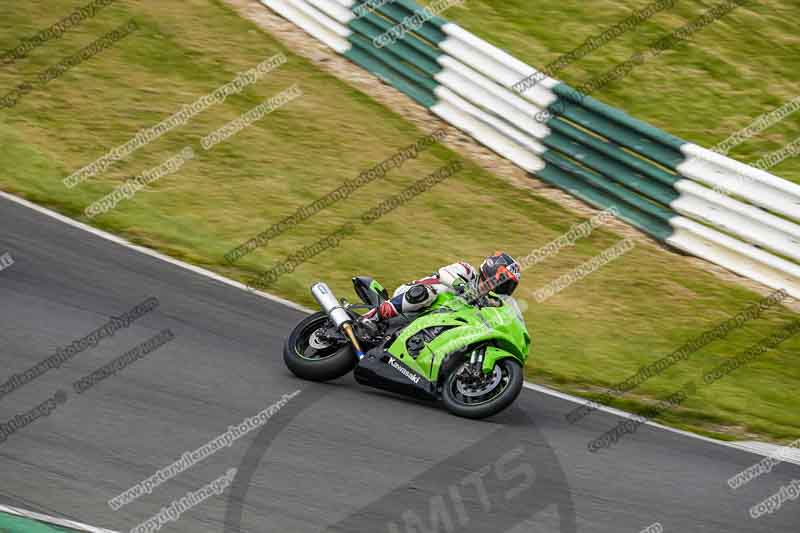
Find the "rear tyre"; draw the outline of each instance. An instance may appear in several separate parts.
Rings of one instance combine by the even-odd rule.
[[[523,372],[521,364],[513,358],[506,358],[498,361],[491,373],[478,382],[469,379],[463,371],[467,363],[460,364],[456,370],[450,373],[445,380],[442,393],[442,400],[448,411],[458,416],[475,419],[485,418],[497,414],[512,404],[520,393],[523,385]]]
[[[330,324],[327,314],[319,312],[309,316],[299,323],[290,335],[284,346],[283,355],[286,366],[298,377],[312,381],[328,381],[342,377],[354,369],[357,363],[357,359],[351,346],[347,343],[327,345],[314,337],[318,331],[328,328]]]

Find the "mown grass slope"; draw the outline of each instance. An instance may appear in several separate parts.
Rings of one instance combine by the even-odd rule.
[[[0,109],[0,187],[84,221],[83,209],[132,176],[158,165],[187,146],[193,146],[198,157],[89,223],[244,282],[350,220],[358,226],[357,233],[278,279],[271,291],[311,306],[309,283],[322,277],[341,295],[351,295],[349,279],[354,273],[370,274],[392,287],[459,258],[476,263],[498,248],[522,257],[568,231],[580,218],[529,191],[516,189],[440,144],[294,228],[231,266],[223,258],[226,252],[425,135],[407,121],[295,55],[219,2],[207,0],[163,0],[149,3],[120,2],[12,65],[0,67],[0,86],[5,91],[79,50],[96,38],[134,17],[140,30],[41,88],[25,95],[13,109]],[[622,237],[602,229],[526,272],[518,297],[528,303],[526,316],[534,343],[527,371],[530,379],[554,383],[566,390],[594,389],[617,382],[760,299],[742,286],[727,283],[656,247],[643,244],[542,304],[535,303],[532,292],[617,243]],[[794,339],[711,387],[701,387],[671,422],[701,430],[760,434],[776,439],[800,437],[800,417],[790,393],[800,385],[800,339]],[[243,92],[215,106],[73,190],[65,188],[62,179],[112,149],[276,53],[285,51],[289,62]],[[627,406],[638,410],[646,400],[664,396],[796,318],[790,311],[774,309],[648,382],[627,399]],[[72,0],[41,0],[0,7],[0,49],[7,49],[71,12],[76,5]],[[200,147],[201,138],[296,82],[306,94],[207,152]],[[455,160],[464,163],[463,171],[370,225],[359,225],[359,215],[422,177]],[[527,36],[517,30],[499,45],[514,49]],[[511,1],[502,12],[511,15],[525,4]],[[580,12],[563,8],[563,20],[577,18]],[[504,22],[497,15],[486,22]]]
[[[798,5],[792,0],[761,0],[750,2],[698,31],[685,43],[636,68],[627,76],[592,94],[596,98],[691,142],[712,148],[762,115],[800,97],[800,34],[797,30]],[[533,4],[526,0],[466,0],[463,6],[450,8],[443,15],[536,68],[541,69],[595,37],[655,2],[651,0],[616,2],[612,0],[540,0]],[[576,88],[599,77],[676,29],[697,20],[720,1],[682,0],[553,75]],[[738,146],[729,155],[751,165],[764,156],[800,139],[800,110],[791,116]],[[771,172],[800,184],[800,158],[792,157],[772,168]]]

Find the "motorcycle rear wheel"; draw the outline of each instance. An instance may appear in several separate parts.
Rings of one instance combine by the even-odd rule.
[[[510,358],[498,360],[492,374],[488,375],[484,384],[464,384],[461,371],[467,363],[462,364],[454,371],[449,374],[445,380],[442,392],[442,400],[447,410],[453,414],[466,418],[477,419],[485,418],[497,414],[512,404],[520,393],[523,385],[523,369],[519,362]]]
[[[307,317],[296,326],[285,343],[283,353],[284,362],[293,374],[302,379],[319,382],[332,380],[342,377],[354,369],[357,363],[357,358],[351,346],[347,343],[315,348],[312,344],[312,336],[319,330],[329,325],[327,313],[319,312]]]

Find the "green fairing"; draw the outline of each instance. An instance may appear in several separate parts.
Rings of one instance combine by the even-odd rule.
[[[507,300],[502,307],[488,307],[480,308],[468,305],[465,301],[450,293],[440,293],[427,311],[404,329],[388,349],[393,356],[430,381],[435,383],[439,378],[440,368],[448,355],[478,344],[487,345],[483,367],[484,372],[490,373],[499,359],[511,357],[517,359],[523,366],[527,357],[531,339],[525,325],[514,304]],[[450,325],[452,329],[445,331],[426,344],[415,360],[407,351],[406,341],[423,329]]]

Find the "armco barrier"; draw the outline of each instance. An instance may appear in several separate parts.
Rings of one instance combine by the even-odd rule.
[[[781,288],[800,299],[800,186],[682,140],[634,118],[547,76],[522,93],[513,89],[516,83],[539,72],[460,27],[426,11],[412,0],[394,0],[356,16],[353,10],[366,2],[359,0],[261,0],[264,4],[338,52],[401,91],[449,123],[542,180],[600,208],[615,207],[622,219],[662,242],[712,262],[775,289]],[[405,22],[407,31],[396,42],[381,36]]]

